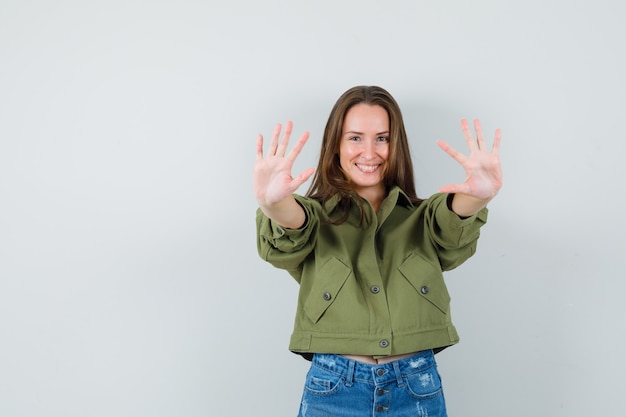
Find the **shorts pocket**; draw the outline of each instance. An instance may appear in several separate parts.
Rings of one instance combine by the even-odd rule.
[[[320,396],[328,396],[337,393],[344,385],[344,379],[343,375],[315,366],[311,366],[308,373],[307,373],[305,385],[305,392],[309,394]]]
[[[443,397],[442,383],[438,372],[436,366],[431,367],[415,374],[403,376],[406,384],[407,390],[411,396],[417,399],[424,400],[434,399],[438,397],[444,398]]]

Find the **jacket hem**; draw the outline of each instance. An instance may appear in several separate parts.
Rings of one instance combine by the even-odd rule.
[[[315,353],[342,354],[366,355],[378,358],[409,353],[431,349],[436,353],[459,342],[459,335],[452,324],[441,328],[398,335],[389,335],[381,334],[377,335],[324,333],[324,334],[302,331],[297,331],[292,334],[288,350],[306,357],[310,357]]]

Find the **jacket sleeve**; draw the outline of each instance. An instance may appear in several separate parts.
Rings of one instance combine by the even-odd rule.
[[[461,218],[449,208],[447,202],[448,194],[438,193],[429,199],[426,215],[426,220],[431,239],[437,248],[440,262],[443,270],[451,270],[462,264],[475,253],[480,232],[480,228],[487,222],[488,210],[484,208],[476,214],[467,218]]]
[[[300,267],[305,258],[312,252],[316,242],[319,219],[315,209],[315,203],[311,200],[294,194],[297,202],[305,209],[306,219],[305,223],[300,229],[290,229],[280,226],[265,215],[261,210],[257,209],[256,221],[257,231],[257,248],[260,257],[274,266],[289,271],[298,281]]]

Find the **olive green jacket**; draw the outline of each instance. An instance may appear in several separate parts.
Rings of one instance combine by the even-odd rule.
[[[437,351],[460,341],[450,316],[450,297],[441,272],[457,267],[475,253],[480,228],[487,220],[487,208],[470,218],[461,219],[447,207],[447,194],[437,194],[418,204],[414,203],[396,186],[381,205],[377,214],[364,199],[364,207],[368,221],[362,222],[358,204],[353,204],[348,221],[338,225],[328,224],[329,215],[338,203],[338,197],[322,204],[315,200],[294,195],[308,216],[305,225],[299,229],[287,229],[279,226],[258,210],[257,215],[258,252],[262,259],[289,272],[300,285],[295,322],[289,349],[310,359],[312,353],[326,353],[371,355],[377,358],[429,349]]]

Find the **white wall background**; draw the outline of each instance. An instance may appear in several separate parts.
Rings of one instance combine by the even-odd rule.
[[[462,180],[463,173],[434,143],[440,137],[463,149],[459,119],[479,117],[489,133],[501,127],[505,187],[493,204],[476,256],[448,277],[461,344],[438,355],[451,416],[612,416],[624,414],[624,292],[626,217],[623,213],[626,100],[626,6],[620,0],[446,1],[222,1],[85,1],[1,0],[0,5],[0,417],[295,416],[308,363],[287,351],[297,287],[288,275],[261,262],[256,253],[251,175],[257,133],[271,134],[274,123],[294,119],[296,134],[309,129],[313,136],[298,163],[298,170],[315,164],[323,128],[332,104],[345,89],[360,84],[382,85],[396,97],[404,111],[415,160],[419,194],[426,197],[444,183]]]

